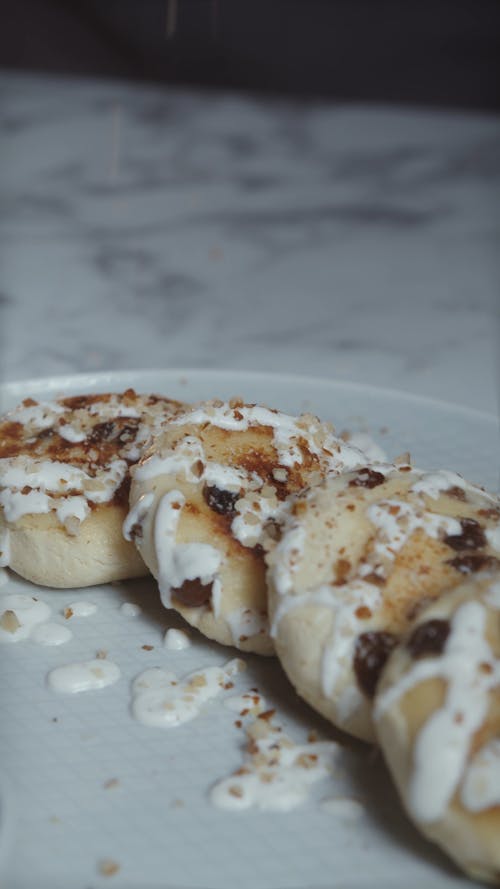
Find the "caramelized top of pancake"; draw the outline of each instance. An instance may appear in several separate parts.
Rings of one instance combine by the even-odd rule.
[[[72,396],[42,403],[30,398],[4,416],[0,424],[0,503],[8,520],[14,520],[22,514],[51,511],[54,505],[51,501],[85,496],[90,509],[100,502],[126,503],[128,497],[129,483],[128,467],[139,459],[145,446],[164,421],[174,416],[186,407],[179,402],[156,395],[139,395],[131,388],[122,393],[112,393]],[[58,478],[58,465],[62,471]],[[17,501],[12,507],[12,498]]]

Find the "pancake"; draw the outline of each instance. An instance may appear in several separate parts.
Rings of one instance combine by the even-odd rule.
[[[465,871],[473,878],[500,883],[500,573],[481,574],[457,587],[453,592],[443,596],[420,614],[403,641],[392,653],[385,667],[378,687],[374,710],[374,718],[379,742],[408,814],[420,831],[437,844]]]
[[[274,650],[268,633],[266,576],[263,549],[266,540],[275,535],[291,494],[322,479],[326,472],[341,472],[364,461],[364,455],[335,436],[332,427],[311,416],[292,417],[264,406],[248,405],[237,399],[230,402],[208,401],[172,420],[132,472],[131,511],[126,525],[128,537],[134,540],[145,562],[158,580],[163,605],[177,609],[188,622],[216,641],[260,654],[271,654]]]
[[[327,480],[296,498],[282,528],[280,541],[267,554],[270,616],[277,655],[298,693],[336,726],[364,740],[375,740],[371,714],[373,694],[385,659],[421,608],[446,590],[462,582],[467,575],[500,565],[500,512],[498,500],[450,471],[424,472],[405,465],[376,464]]]
[[[161,422],[180,410],[180,403],[155,395],[138,395],[131,389],[122,393],[73,396],[46,402],[27,399],[0,420],[0,563],[33,583],[60,588],[88,586],[148,574],[147,569],[134,546],[123,538],[122,527],[128,509],[129,467],[138,460],[146,444]]]

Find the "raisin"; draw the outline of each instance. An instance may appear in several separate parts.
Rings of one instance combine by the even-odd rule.
[[[386,632],[372,632],[362,633],[357,639],[353,665],[358,684],[362,692],[369,698],[373,698],[381,672],[390,654],[397,643],[397,638],[394,634]]]
[[[349,482],[349,487],[362,487],[371,489],[384,483],[385,481],[385,476],[381,473],[367,467],[358,471],[357,476]]]
[[[211,486],[205,485],[203,492],[204,498],[209,507],[214,511],[222,515],[235,515],[235,506],[236,502],[239,498],[239,492],[232,492],[220,489],[215,486]]]
[[[413,657],[418,658],[433,654],[437,655],[441,654],[443,650],[450,631],[450,626],[449,621],[442,619],[433,619],[419,625],[412,633],[407,643],[407,647]]]
[[[116,428],[114,422],[106,421],[95,425],[88,437],[88,442],[94,444],[98,444],[101,442],[111,440],[114,436],[116,432]]]
[[[475,554],[471,553],[466,553],[446,562],[462,574],[469,574],[485,570],[498,570],[500,567],[500,560],[484,553]]]
[[[485,546],[487,542],[484,532],[479,523],[473,519],[465,518],[460,520],[462,532],[457,535],[448,535],[444,538],[444,542],[449,546],[456,551],[479,549]]]

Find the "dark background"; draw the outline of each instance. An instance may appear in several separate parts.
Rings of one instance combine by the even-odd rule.
[[[8,69],[94,75],[202,86],[327,97],[339,100],[380,101],[496,111],[500,106],[500,0],[345,0],[11,0],[3,9],[0,33],[0,66]]]

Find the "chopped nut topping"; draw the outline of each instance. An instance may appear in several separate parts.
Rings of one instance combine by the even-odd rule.
[[[120,865],[115,861],[111,859],[105,859],[100,862],[99,868],[99,872],[102,876],[106,876],[106,877],[115,875],[120,869]]]
[[[0,619],[0,625],[2,629],[13,634],[22,626],[18,619],[17,616],[13,610],[7,609],[3,613]]]
[[[192,473],[198,478],[202,478],[201,477],[204,471],[204,465],[202,461],[198,460],[192,465],[191,469]]]
[[[118,786],[119,786],[120,781],[116,778],[111,778],[104,782],[104,786],[103,784],[104,789],[112,789]]]
[[[356,608],[355,614],[358,619],[369,619],[372,615],[372,610],[367,606],[363,605]]]
[[[205,687],[207,683],[206,677],[202,674],[197,674],[192,678],[186,687],[188,689],[193,689]]]
[[[394,460],[394,464],[400,467],[408,467],[411,462],[411,454],[407,451],[397,456]]]
[[[273,717],[276,712],[275,708],[271,708],[263,712],[258,715],[258,718],[262,720],[269,720]]]
[[[303,753],[296,758],[296,764],[303,768],[313,768],[317,763],[318,759],[317,755],[313,754],[307,754]]]

